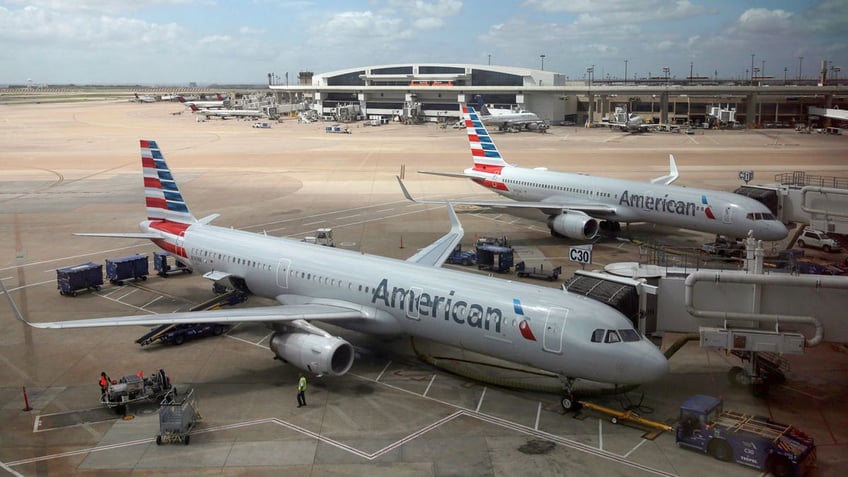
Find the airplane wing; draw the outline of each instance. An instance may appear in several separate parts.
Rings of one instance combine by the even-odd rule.
[[[658,177],[651,180],[651,183],[657,184],[668,185],[675,181],[679,176],[678,168],[677,168],[675,160],[672,154],[669,155],[670,167],[669,174],[664,176]]]
[[[486,207],[503,208],[521,208],[551,210],[570,210],[581,211],[591,215],[614,215],[616,212],[616,208],[606,204],[572,202],[574,203],[560,202],[535,202],[501,201],[477,200],[435,200],[417,199],[411,196],[402,181],[398,177],[398,181],[406,198],[411,201],[418,203],[433,204],[469,205]]]
[[[443,236],[411,257],[406,260],[409,262],[436,267],[440,267],[451,254],[464,235],[464,231],[456,215],[451,202],[447,201],[437,202],[442,203],[447,205],[448,210],[451,223],[451,229]],[[399,177],[397,178],[408,197],[410,197],[404,187]]]
[[[118,238],[124,238],[147,239],[160,239],[164,237],[160,234],[156,233],[75,233],[72,235],[79,236],[97,237]]]
[[[449,177],[464,178],[471,178],[471,177],[462,173],[441,172],[435,171],[425,171],[419,170],[418,173],[423,174],[427,174],[432,175]]]

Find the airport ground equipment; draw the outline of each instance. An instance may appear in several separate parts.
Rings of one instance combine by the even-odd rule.
[[[513,265],[514,259],[514,251],[512,247],[508,247],[486,244],[476,246],[477,263],[478,269],[494,271],[501,273],[509,272]]]
[[[175,273],[190,273],[193,271],[182,262],[175,259],[175,265],[169,265],[168,260],[171,255],[170,253],[163,251],[156,251],[153,256],[154,269],[160,277],[167,277],[168,274]]]
[[[740,258],[744,256],[746,250],[744,242],[738,240],[734,240],[719,236],[715,241],[703,244],[701,247],[701,251],[707,254],[714,255],[721,257],[735,257]]]
[[[545,271],[543,264],[538,267],[527,267],[524,261],[520,261],[515,267],[516,272],[519,277],[542,279],[552,281],[556,280],[562,272],[562,267],[558,266]]]
[[[202,323],[198,324],[165,324],[154,327],[147,333],[137,339],[136,343],[145,346],[160,341],[170,344],[181,345],[187,340],[220,335],[228,330],[230,326],[225,324],[211,323]],[[223,306],[231,306],[242,303],[247,300],[247,294],[239,290],[231,289],[191,308],[190,311],[198,311],[219,309]]]
[[[310,236],[304,237],[303,242],[311,243],[331,247],[335,247],[333,236],[333,232],[332,228],[318,228],[316,232],[315,236]]]
[[[60,295],[67,296],[76,296],[79,290],[100,290],[101,286],[104,282],[103,277],[102,265],[91,262],[75,266],[57,269],[57,285]]]
[[[329,126],[325,127],[325,132],[328,133],[333,133],[350,134],[351,132],[349,128],[347,127],[342,126],[338,124],[336,124]]]
[[[126,414],[128,405],[140,402],[159,402],[172,386],[169,378],[161,368],[157,372],[148,377],[140,377],[135,374],[127,375],[109,384],[106,390],[101,396],[101,404],[114,409],[120,414]]]
[[[655,431],[670,431],[674,428],[666,424],[654,421],[641,417],[638,413],[631,409],[623,411],[619,411],[611,408],[586,401],[579,401],[578,407],[589,409],[609,416],[610,422],[614,424],[623,423],[631,423],[643,428]]]
[[[147,256],[138,254],[130,256],[106,260],[106,275],[112,284],[119,285],[123,285],[123,281],[129,279],[142,280],[146,280],[149,273]]]
[[[190,433],[200,418],[197,408],[197,403],[193,389],[183,394],[177,393],[176,389],[172,388],[164,395],[160,404],[159,413],[160,430],[156,438],[157,446],[166,443],[182,443],[187,446],[190,441]]]
[[[457,244],[452,253],[447,257],[446,262],[450,264],[455,264],[467,266],[477,263],[477,256],[475,252],[467,251],[462,251],[461,244]]]
[[[681,446],[709,454],[719,460],[738,463],[766,471],[777,477],[800,477],[807,474],[815,465],[816,457],[816,446],[812,437],[790,425],[777,423],[763,416],[747,415],[723,409],[723,401],[710,396],[696,395],[687,399],[680,408],[680,417],[676,429],[676,442]]]

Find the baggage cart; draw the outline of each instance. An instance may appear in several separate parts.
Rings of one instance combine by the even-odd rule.
[[[182,443],[187,446],[190,441],[190,433],[200,416],[197,410],[197,405],[193,388],[184,394],[178,394],[176,389],[171,389],[164,397],[161,403],[159,411],[160,432],[156,437],[157,446],[166,443]]]
[[[178,259],[175,259],[175,265],[172,266],[168,264],[169,253],[164,251],[156,251],[153,256],[154,269],[160,277],[166,277],[168,274],[182,272],[191,273],[191,269]]]
[[[57,269],[57,285],[60,295],[67,296],[76,296],[77,291],[87,289],[100,290],[103,280],[102,265],[89,262],[90,263],[82,264],[76,266]]]
[[[119,285],[123,285],[123,281],[129,279],[137,279],[146,280],[148,273],[148,258],[144,255],[137,254],[131,256],[106,260],[106,275],[112,284]]]

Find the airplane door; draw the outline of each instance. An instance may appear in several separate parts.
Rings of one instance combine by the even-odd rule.
[[[569,310],[564,308],[551,308],[546,319],[543,340],[543,348],[545,351],[558,354],[562,352],[562,340]]]
[[[282,289],[288,289],[288,275],[291,263],[291,259],[280,259],[277,266],[276,277],[277,286]]]
[[[732,207],[729,205],[725,206],[725,207],[723,211],[722,218],[723,223],[729,224],[732,223]]]
[[[420,314],[418,304],[418,300],[420,300],[420,297],[423,292],[423,289],[419,287],[411,287],[408,293],[406,300],[412,300],[412,302],[404,302],[407,318],[415,320],[420,320]]]

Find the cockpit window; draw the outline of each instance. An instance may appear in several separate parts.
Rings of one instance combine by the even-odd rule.
[[[749,213],[745,215],[747,219],[756,221],[761,220],[776,220],[775,216],[770,213],[762,213],[756,212],[758,213]]]
[[[605,334],[605,330],[601,329],[597,329],[593,331],[591,342],[595,342],[599,343],[604,341],[603,340]]]
[[[618,332],[624,342],[634,342],[640,340],[640,335],[636,330],[632,329],[619,329]]]
[[[621,339],[618,334],[615,330],[608,330],[607,333],[605,342],[608,343],[616,343],[621,341]]]

